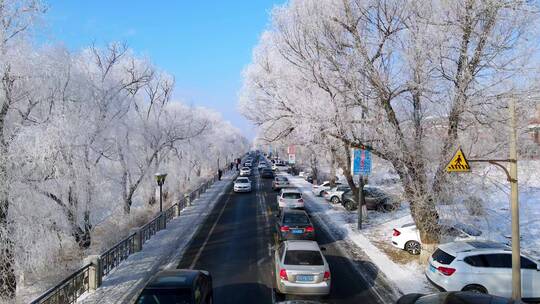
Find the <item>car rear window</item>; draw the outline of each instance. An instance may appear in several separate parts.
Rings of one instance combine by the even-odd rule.
[[[293,213],[285,213],[284,216],[283,220],[283,224],[289,225],[294,224],[310,224],[309,219],[305,214]]]
[[[289,180],[285,177],[276,177],[276,181],[287,181]]]
[[[248,179],[244,178],[238,178],[236,181],[239,183],[248,183]]]
[[[440,249],[438,249],[433,253],[432,257],[434,260],[440,263],[445,265],[449,265],[455,258],[455,257],[451,255]]]
[[[139,304],[158,304],[167,303],[184,304],[188,304],[192,303],[191,290],[189,289],[170,289],[147,289],[143,290],[136,303]]]
[[[289,265],[324,265],[324,263],[321,255],[319,251],[305,250],[287,250],[285,257],[284,264]]]
[[[290,192],[286,192],[284,193],[283,193],[282,197],[286,199],[299,199],[301,198],[301,194],[300,193]]]

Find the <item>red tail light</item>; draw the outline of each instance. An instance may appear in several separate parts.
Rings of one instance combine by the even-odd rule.
[[[314,230],[313,226],[309,226],[305,228],[305,231],[308,232],[313,232]]]
[[[288,232],[289,231],[289,227],[287,226],[282,226],[280,229],[281,232]]]
[[[437,269],[438,271],[444,275],[449,276],[451,276],[456,270],[457,269],[445,267],[439,266]]]
[[[330,278],[330,273],[329,271],[325,271],[323,280],[326,281],[328,281]]]
[[[327,191],[323,191],[322,194],[323,196],[328,194],[328,192]]]
[[[398,236],[402,233],[396,229],[393,229],[393,236]]]
[[[287,274],[286,269],[281,269],[280,272],[280,278],[283,280],[288,281],[288,277]]]
[[[300,203],[303,203],[305,201],[302,199],[298,199],[299,204]]]

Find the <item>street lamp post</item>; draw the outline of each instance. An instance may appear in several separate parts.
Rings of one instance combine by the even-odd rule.
[[[160,190],[160,214],[162,211],[162,197],[163,199],[162,192],[162,187],[165,181],[167,174],[165,173],[156,173],[155,176],[156,180]]]

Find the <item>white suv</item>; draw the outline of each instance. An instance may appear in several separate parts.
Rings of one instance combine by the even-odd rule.
[[[487,241],[464,241],[441,244],[429,259],[429,263],[425,273],[429,281],[438,288],[448,291],[475,291],[505,297],[511,297],[512,289],[511,249],[503,244]],[[522,298],[534,300],[540,299],[540,268],[538,262],[522,253],[521,258],[522,288]]]

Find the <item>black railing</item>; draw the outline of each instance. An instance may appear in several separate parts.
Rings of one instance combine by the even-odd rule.
[[[100,268],[96,275],[101,275],[100,282],[102,277],[107,275],[123,261],[135,252],[137,242],[140,250],[143,244],[147,241],[161,229],[163,229],[160,223],[160,216],[157,216],[139,230],[139,235],[133,233],[102,254],[100,256]],[[97,265],[89,264],[81,268],[64,280],[44,293],[37,299],[31,302],[31,304],[69,304],[76,303],[77,299],[90,288],[89,282],[90,272],[90,268]],[[211,179],[204,183],[198,188],[187,195],[191,202],[198,198],[219,178],[215,174]],[[176,216],[175,208],[179,208],[179,212],[186,207],[187,203],[185,199],[182,199],[168,208],[165,212],[166,223],[171,220]]]
[[[31,302],[31,304],[69,304],[76,303],[79,296],[89,290],[89,278],[91,264],[86,265],[61,282],[57,285],[46,292],[37,299]]]
[[[135,238],[137,237],[135,233],[133,233],[102,254],[100,255],[101,267],[101,274],[104,276],[108,274],[113,269],[135,252]]]

